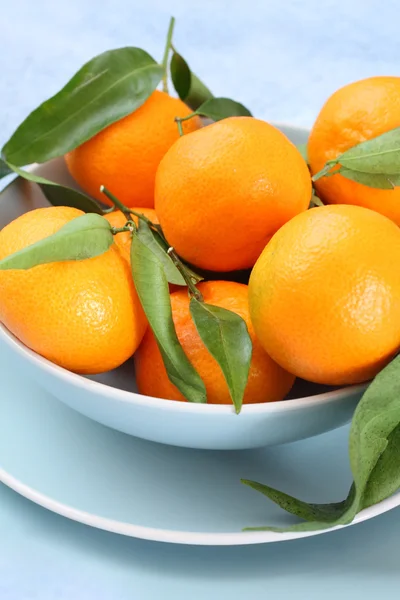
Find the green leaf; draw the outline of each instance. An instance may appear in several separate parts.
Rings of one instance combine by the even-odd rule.
[[[25,270],[43,264],[62,261],[79,260],[91,258],[106,252],[113,243],[113,237],[109,222],[98,214],[85,214],[74,219],[67,223],[56,233],[28,246],[21,250],[8,256],[0,261],[0,270],[21,269]]]
[[[171,76],[175,89],[180,97],[192,110],[196,110],[202,104],[213,97],[213,95],[207,87],[193,72],[184,58],[174,49],[174,51],[170,66]]]
[[[394,187],[400,185],[400,175],[390,175],[378,173],[366,173],[341,167],[335,174],[339,173],[346,178],[369,187],[380,189],[394,189]]]
[[[11,169],[20,176],[29,181],[38,184],[48,201],[54,206],[67,206],[79,209],[87,213],[103,214],[102,210],[95,200],[83,193],[72,188],[56,183],[10,164]]]
[[[162,265],[166,278],[169,283],[182,286],[186,286],[185,281],[169,256],[166,252],[159,234],[151,230],[148,224],[143,219],[139,218],[139,226],[137,234],[139,239],[147,248],[153,252]]]
[[[155,89],[162,78],[162,69],[147,52],[138,48],[126,47],[105,52],[86,63],[72,78],[63,89],[32,112],[18,128],[2,149],[2,153],[7,162],[20,166],[36,162],[43,162],[62,155],[78,146],[112,123],[131,113],[141,106]]]
[[[349,495],[343,503],[328,505],[318,505],[306,503],[282,492],[261,484],[245,481],[246,484],[261,492],[290,512],[308,521],[286,528],[277,528],[263,527],[254,529],[280,531],[309,531],[350,523],[361,509],[389,496],[400,486],[400,463],[398,459],[400,442],[400,356],[397,356],[388,366],[379,373],[364,394],[355,412],[352,422],[349,441],[349,454],[354,483]]]
[[[191,71],[191,86],[188,94],[185,99],[185,103],[191,108],[195,110],[206,101],[214,97],[213,95],[207,86]]]
[[[143,308],[155,337],[163,359],[169,379],[190,402],[206,403],[206,391],[203,381],[188,359],[181,346],[177,337],[172,317],[172,312],[167,279],[162,264],[156,255],[139,239],[138,235],[134,234],[132,239],[131,250],[131,269],[137,292]]]
[[[241,104],[228,98],[211,98],[202,104],[196,111],[197,114],[211,119],[217,121],[234,116],[252,116],[249,110]]]
[[[351,148],[339,156],[337,160],[340,164],[352,170],[359,171],[366,173],[389,174],[400,174],[400,126],[379,136],[361,143]]]
[[[244,393],[247,384],[252,354],[252,344],[245,321],[237,314],[229,310],[216,306],[210,305],[192,298],[190,302],[190,311],[197,330],[204,344],[218,363],[223,373],[228,386],[231,398],[237,413],[241,410]]]
[[[172,81],[175,89],[178,94],[180,99],[184,101],[188,97],[191,85],[191,72],[185,60],[179,53],[173,52],[170,64],[170,68]]]
[[[7,163],[0,158],[0,179],[12,173],[13,171],[7,164]]]
[[[389,497],[400,488],[400,470],[399,466],[400,448],[400,426],[399,424],[388,437],[388,444],[386,449],[379,459],[370,477],[364,494],[363,503],[363,508],[367,508]]]

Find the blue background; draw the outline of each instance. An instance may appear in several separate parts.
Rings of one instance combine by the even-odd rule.
[[[177,17],[174,43],[216,95],[230,96],[245,103],[257,117],[310,127],[324,100],[337,88],[355,79],[378,74],[400,75],[398,52],[398,1],[353,0],[346,2],[311,0],[272,1],[268,0],[220,0],[196,2],[185,0],[67,0],[11,0],[1,3],[0,26],[1,51],[0,144],[4,143],[21,120],[40,102],[57,91],[84,62],[105,49],[134,44],[161,58],[169,15]],[[360,526],[315,538],[259,547],[235,548],[184,548],[127,539],[69,522],[24,500],[3,486],[0,490],[0,599],[5,600],[143,600],[161,598],[213,600],[225,594],[232,600],[265,596],[300,599],[373,598],[380,594],[398,593],[400,534],[399,509]]]

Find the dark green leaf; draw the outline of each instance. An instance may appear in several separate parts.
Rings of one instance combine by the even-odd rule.
[[[207,86],[191,71],[191,86],[188,94],[185,99],[185,103],[194,110],[196,110],[205,102],[213,97],[213,95]]]
[[[61,91],[34,110],[18,128],[2,149],[2,153],[7,162],[20,166],[36,162],[44,162],[52,158],[63,155],[81,144],[112,123],[131,113],[141,106],[155,89],[162,78],[162,69],[148,53],[138,48],[127,47],[105,52],[86,63],[73,77]]]
[[[339,156],[337,160],[340,164],[352,170],[360,171],[366,173],[389,174],[400,174],[400,126],[379,136],[361,143],[351,148]]]
[[[162,247],[162,243],[158,234],[150,229],[149,225],[144,220],[139,218],[139,226],[137,234],[140,240],[148,249],[152,251],[161,263],[168,282],[177,285],[185,286],[186,284],[183,278],[170,257],[166,252],[165,248]]]
[[[98,214],[85,214],[74,219],[66,224],[57,232],[7,257],[0,261],[0,270],[19,269],[25,270],[42,264],[63,261],[88,259],[105,253],[113,243],[113,237],[109,222]]]
[[[316,530],[337,525],[350,523],[361,509],[385,498],[392,494],[400,484],[400,461],[398,460],[400,415],[400,356],[397,356],[388,366],[379,373],[364,394],[354,414],[350,433],[349,446],[350,463],[354,481],[354,485],[347,499],[341,505],[336,503],[332,505],[331,517],[327,505],[316,505],[305,503],[267,486],[245,482],[266,495],[274,501],[299,517],[313,519],[284,529],[264,527],[258,529],[280,531],[305,531]]]
[[[131,265],[134,282],[143,308],[155,337],[163,359],[169,379],[190,402],[206,403],[206,390],[202,380],[188,359],[181,346],[177,337],[172,317],[172,312],[167,279],[162,264],[154,253],[142,243],[138,236],[134,234],[132,239],[131,250]]]
[[[342,167],[337,173],[339,173],[346,178],[369,187],[381,189],[394,189],[394,187],[400,185],[400,175],[390,175],[378,173],[366,173],[345,168]]]
[[[195,110],[206,101],[214,97],[211,92],[205,85],[190,69],[184,58],[178,53],[174,51],[170,67],[172,80],[175,88],[180,98],[191,108]]]
[[[13,171],[25,179],[38,184],[48,201],[54,206],[67,206],[79,209],[87,213],[91,213],[102,214],[103,212],[97,202],[82,192],[73,189],[51,181],[27,171],[19,168],[13,165],[10,165]]]
[[[7,165],[7,163],[0,158],[0,179],[12,173],[13,172],[11,168]]]
[[[197,114],[211,119],[217,121],[234,116],[252,116],[249,110],[241,104],[228,98],[211,98],[202,104],[196,111]]]
[[[237,314],[221,307],[210,305],[192,298],[190,302],[190,311],[197,330],[206,347],[218,363],[223,373],[228,386],[231,398],[237,413],[241,410],[244,393],[247,384],[252,354],[252,344],[245,321]]]
[[[208,99],[213,98],[213,95],[207,86],[191,71],[191,86],[188,95],[185,99],[185,103],[191,108],[195,110]]]
[[[182,56],[174,51],[171,61],[170,65],[171,77],[174,87],[180,98],[183,102],[187,97],[189,93],[191,85],[191,72],[186,62]]]

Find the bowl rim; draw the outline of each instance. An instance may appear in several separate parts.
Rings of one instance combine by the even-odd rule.
[[[207,411],[211,414],[226,415],[231,414],[237,416],[233,405],[223,405],[200,403],[182,402],[149,396],[138,393],[120,389],[85,377],[81,375],[68,370],[54,363],[32,350],[24,344],[0,322],[0,339],[4,340],[11,349],[37,367],[71,385],[92,392],[97,392],[103,396],[129,404],[170,411],[192,413],[203,413]],[[361,383],[314,395],[287,400],[243,405],[240,415],[266,414],[297,411],[323,404],[328,404],[340,399],[350,393],[355,394],[364,392],[369,383]]]
[[[97,391],[102,395],[122,402],[170,411],[195,413],[207,411],[211,413],[221,415],[236,414],[233,405],[223,405],[200,403],[182,402],[149,396],[138,393],[120,389],[94,380],[88,379],[82,375],[70,371],[50,361],[34,351],[24,344],[0,322],[0,338],[6,341],[7,345],[31,363],[52,375],[75,386],[91,391]],[[363,393],[369,385],[369,382],[342,387],[320,394],[287,400],[250,404],[244,404],[239,415],[256,414],[267,414],[283,412],[290,412],[333,402],[350,392],[354,394]],[[273,126],[279,129],[293,130],[308,135],[309,128],[294,125],[287,122],[272,122]],[[0,192],[0,198],[5,191],[19,180],[18,176],[8,183]],[[35,163],[25,167],[27,171],[35,172],[42,165]]]

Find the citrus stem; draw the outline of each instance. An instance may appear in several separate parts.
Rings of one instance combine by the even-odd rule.
[[[195,111],[184,117],[175,117],[175,121],[177,124],[180,137],[181,136],[185,135],[184,134],[182,126],[182,122],[186,121],[198,115],[197,111]]]
[[[312,177],[312,181],[314,182],[325,176],[327,176],[330,171],[331,171],[332,167],[339,163],[338,162],[337,160],[331,160],[333,161],[328,161],[325,165],[322,170],[321,170]]]
[[[201,293],[197,288],[195,284],[196,282],[191,276],[182,262],[176,253],[173,247],[168,247],[167,253],[170,257],[185,281],[189,291],[190,295],[200,302],[204,302],[204,299]]]
[[[130,221],[129,220],[128,224],[123,227],[118,228],[112,227],[111,226],[111,231],[113,235],[117,235],[118,233],[127,232],[133,233],[134,229],[134,223]]]
[[[127,221],[131,221],[131,214],[130,209],[125,206],[119,201],[117,197],[112,194],[104,185],[100,185],[100,192],[104,194],[115,206],[117,208],[123,213],[127,220]]]
[[[164,92],[168,94],[168,61],[169,55],[171,48],[172,42],[172,38],[175,22],[175,18],[171,16],[169,25],[164,53],[162,64],[163,71],[162,84],[162,88]]]

